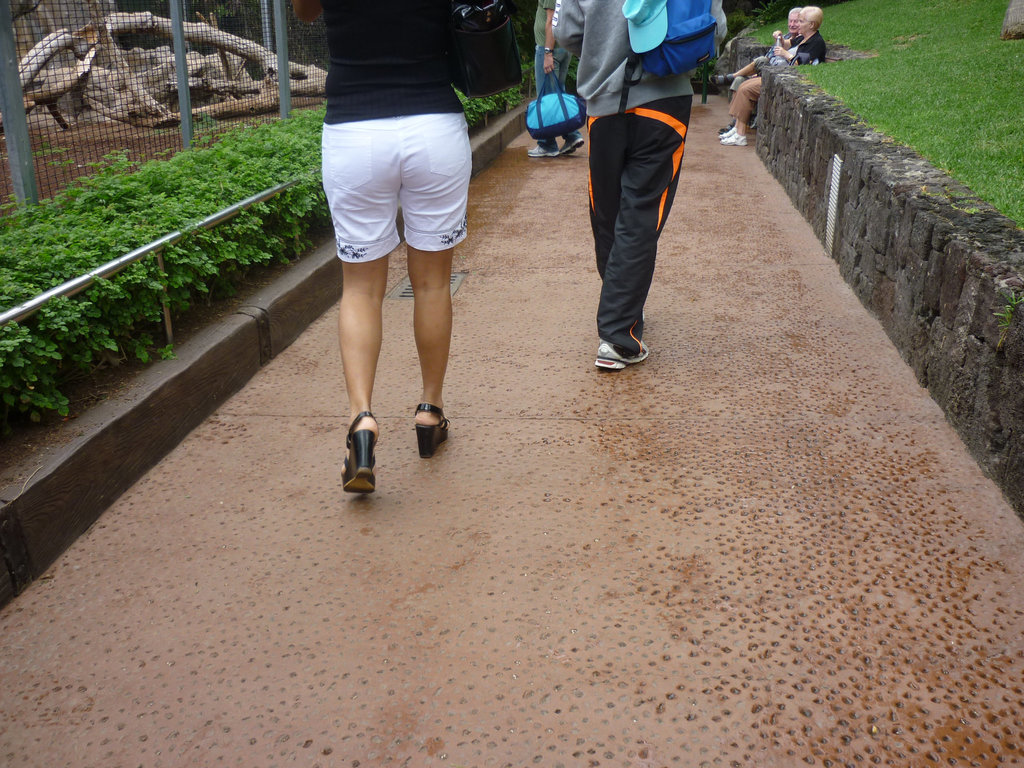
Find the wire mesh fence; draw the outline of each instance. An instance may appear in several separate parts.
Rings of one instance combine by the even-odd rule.
[[[280,119],[272,0],[45,0],[10,0],[18,79],[26,111],[31,159],[39,199],[51,197],[75,180],[113,162],[150,160],[182,149],[186,140],[201,141],[237,123]],[[285,2],[291,107],[300,108],[321,104],[328,60],[322,21],[309,24],[297,20]],[[0,211],[14,201],[13,178],[5,131],[0,176]],[[179,2],[185,69],[176,67],[172,2]],[[179,82],[186,70],[190,129],[183,130]]]

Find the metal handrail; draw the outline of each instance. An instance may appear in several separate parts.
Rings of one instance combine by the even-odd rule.
[[[61,296],[69,297],[81,292],[99,280],[114,275],[150,254],[156,254],[159,267],[163,272],[162,253],[163,249],[178,242],[190,233],[200,229],[208,229],[236,215],[250,206],[268,199],[302,181],[301,177],[262,191],[180,230],[175,231],[115,259],[80,276],[48,290],[30,300],[0,314],[0,327],[29,317],[52,299]],[[162,301],[166,334],[169,343],[173,342],[173,331],[171,325],[169,308],[166,301]]]

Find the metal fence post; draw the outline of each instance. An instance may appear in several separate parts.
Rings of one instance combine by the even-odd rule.
[[[184,31],[182,0],[169,0],[173,37],[173,46],[177,78],[178,104],[181,123],[182,144],[185,149],[190,148],[193,140],[193,128],[189,84],[189,76]]]
[[[280,111],[281,119],[286,119],[290,116],[291,106],[287,30],[287,16],[285,0],[273,0],[274,4],[275,36],[276,49],[277,53]]]
[[[3,127],[8,157],[9,168],[16,199],[21,204],[34,204],[38,202],[38,196],[30,142],[19,74],[19,60],[14,35],[10,0],[0,0],[0,113],[3,117]]]
[[[271,13],[272,15],[270,0],[260,0],[260,6],[261,26],[263,37],[263,46],[270,51],[273,47],[273,31]]]

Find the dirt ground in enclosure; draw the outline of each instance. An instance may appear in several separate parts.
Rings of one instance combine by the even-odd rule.
[[[30,127],[30,138],[35,164],[37,192],[41,200],[50,198],[79,178],[93,174],[106,163],[104,158],[117,152],[124,152],[127,158],[133,160],[146,160],[156,158],[164,151],[181,149],[181,138],[178,129],[140,129],[121,124],[107,122],[75,125],[63,131],[49,120],[52,130],[39,125],[40,121],[35,121]],[[7,156],[5,151],[4,160],[5,173],[0,178],[0,199],[9,202],[14,194],[11,178],[6,169]]]
[[[92,122],[85,117],[64,130],[44,108],[37,108],[29,114],[29,133],[35,163],[36,183],[39,199],[49,199],[77,179],[93,174],[109,162],[104,159],[119,152],[132,161],[147,161],[181,149],[182,145],[180,128],[176,125],[168,128],[148,128],[110,121]],[[194,126],[194,136],[198,137],[211,132],[221,132],[234,126],[266,122],[278,119],[277,113],[267,113]],[[14,191],[8,167],[7,147],[4,142],[0,156],[0,204],[13,202]],[[319,105],[321,99],[307,99],[293,100],[293,108],[304,108]]]

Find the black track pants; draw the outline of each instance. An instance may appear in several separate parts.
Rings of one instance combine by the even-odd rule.
[[[589,122],[590,152],[590,210],[598,270],[603,282],[597,316],[599,338],[638,353],[643,332],[642,313],[654,273],[658,239],[669,214],[678,182],[692,100],[692,96],[679,96],[654,101],[620,114],[591,118]]]

